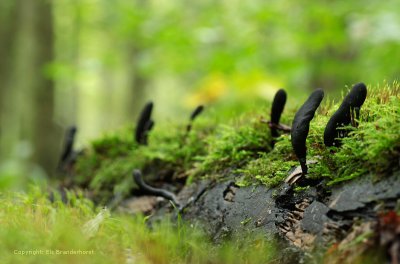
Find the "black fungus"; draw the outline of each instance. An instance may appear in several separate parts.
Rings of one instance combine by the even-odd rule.
[[[199,105],[192,113],[190,117],[191,122],[192,121],[203,112],[204,108],[204,106],[203,105]]]
[[[187,133],[189,133],[190,132],[192,128],[192,124],[195,119],[203,112],[204,108],[203,104],[196,107],[196,108],[191,114],[189,123],[186,128]]]
[[[151,116],[153,108],[153,104],[152,102],[148,102],[144,107],[138,119],[135,134],[135,139],[138,144],[147,145],[147,140],[149,131],[151,130],[154,125],[154,121],[152,119],[151,121]]]
[[[308,135],[310,122],[313,118],[315,114],[315,112],[319,106],[324,96],[324,92],[320,89],[317,89],[311,94],[307,100],[297,112],[294,118],[292,125],[291,136],[291,140],[292,146],[301,166],[303,175],[307,173],[306,157],[307,151],[306,144],[306,140]]]
[[[286,90],[280,89],[275,95],[273,100],[271,112],[271,133],[272,137],[279,137],[279,133],[277,127],[280,123],[280,118],[285,106],[287,98],[287,95],[285,91]]]
[[[329,147],[330,146],[340,146],[340,138],[346,137],[349,131],[343,127],[353,124],[353,126],[357,126],[357,121],[359,118],[360,109],[364,102],[366,98],[367,94],[367,89],[364,83],[359,83],[354,85],[350,92],[344,99],[342,103],[336,112],[332,116],[328,122],[324,132],[324,144]]]
[[[135,182],[142,190],[147,192],[150,194],[163,197],[171,201],[178,207],[180,206],[178,201],[175,195],[171,192],[163,189],[157,188],[152,187],[145,183],[143,179],[142,174],[140,170],[135,169],[133,172],[133,178]]]
[[[145,132],[146,130],[146,136],[147,138],[147,133],[152,130],[152,129],[154,126],[154,122],[153,120],[149,120],[146,124],[144,130]]]
[[[284,89],[281,89],[275,94],[274,99],[272,104],[271,115],[271,122],[275,124],[279,124],[280,118],[285,106],[287,98],[287,95]]]
[[[324,131],[324,144],[327,146],[339,146],[341,142],[337,139],[339,138],[343,138],[347,133],[348,132],[344,129],[339,129],[340,126],[345,126],[350,124],[351,120],[350,111],[348,107],[345,107],[341,106],[332,116],[328,122]]]
[[[367,89],[365,84],[363,83],[358,83],[354,85],[352,89],[349,93],[345,98],[344,101],[348,103],[350,106],[350,113],[352,116],[352,120],[356,119],[357,120],[359,119],[359,115],[361,106],[362,106],[366,99],[367,93]]]
[[[61,157],[61,162],[66,161],[71,154],[73,150],[73,145],[75,140],[75,136],[77,131],[77,128],[74,126],[68,127],[65,139],[63,151]]]
[[[66,133],[62,150],[57,168],[56,168],[59,172],[64,173],[68,173],[72,172],[73,166],[79,156],[83,155],[84,151],[82,150],[78,150],[74,149],[74,145],[76,138],[77,130],[76,126],[70,126],[66,131]]]
[[[73,149],[77,128],[74,126],[70,126],[67,130],[63,148],[59,163],[59,169],[62,169],[70,163],[74,161],[75,154]]]

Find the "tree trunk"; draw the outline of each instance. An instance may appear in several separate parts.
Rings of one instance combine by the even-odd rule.
[[[2,58],[0,61],[0,159],[5,158],[10,151],[10,143],[7,139],[8,135],[5,121],[7,118],[7,114],[13,109],[9,109],[9,105],[6,101],[10,99],[10,94],[12,91],[9,86],[11,69],[10,68],[11,58],[10,54],[14,43],[13,33],[15,32],[17,24],[15,3],[6,0],[0,2],[0,58]]]
[[[58,142],[53,118],[54,106],[54,84],[46,70],[53,59],[53,23],[51,1],[40,0],[32,1],[17,0],[14,7],[16,24],[8,36],[12,49],[3,51],[7,53],[8,69],[7,76],[9,80],[4,88],[7,92],[3,99],[4,109],[2,123],[4,130],[2,134],[2,143],[6,143],[3,152],[10,153],[16,144],[23,142],[29,142],[32,147],[32,161],[40,165],[49,174],[53,174],[57,158]]]

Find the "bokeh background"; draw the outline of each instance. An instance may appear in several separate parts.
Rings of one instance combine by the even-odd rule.
[[[291,93],[290,98],[300,98],[313,88],[320,87],[330,91],[333,97],[349,85],[361,81],[371,84],[398,79],[400,51],[400,2],[396,0],[379,1],[367,0],[342,1],[238,0],[58,0],[0,0],[0,175],[28,174],[43,177],[54,174],[66,127],[73,125],[78,127],[78,147],[86,144],[90,139],[129,123],[133,124],[141,107],[149,99],[154,100],[156,120],[164,122],[186,118],[189,111],[198,104],[215,105],[236,105],[253,104],[257,100],[270,100],[277,89],[283,87]]]

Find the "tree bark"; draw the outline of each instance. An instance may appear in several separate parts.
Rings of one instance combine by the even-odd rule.
[[[2,123],[3,130],[2,137],[2,143],[6,143],[2,153],[11,153],[14,147],[21,142],[29,142],[32,148],[31,160],[41,166],[48,174],[52,174],[56,165],[58,145],[56,126],[53,121],[54,103],[54,83],[48,71],[48,65],[53,59],[53,22],[51,1],[41,0],[31,1],[17,0],[14,6],[16,26],[10,31],[8,36],[12,49],[10,50],[6,47],[2,47],[3,52],[7,53],[7,84],[4,88],[7,92],[3,98],[4,108]]]
[[[9,98],[12,91],[9,86],[11,68],[10,70],[11,56],[12,48],[14,43],[13,32],[15,32],[17,24],[16,17],[16,5],[11,1],[0,1],[0,58],[2,58],[0,61],[0,159],[5,158],[10,151],[10,145],[7,140],[7,136],[5,120],[7,119],[6,115],[10,112],[7,102]]]

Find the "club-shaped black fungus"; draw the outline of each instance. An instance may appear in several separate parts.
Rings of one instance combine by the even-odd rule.
[[[189,123],[186,128],[187,133],[189,133],[190,132],[192,128],[192,124],[195,119],[203,112],[204,108],[204,106],[203,105],[199,105],[191,114],[190,118]]]
[[[340,138],[346,137],[349,131],[341,127],[350,125],[353,120],[353,125],[356,126],[356,122],[359,118],[360,109],[364,102],[366,98],[367,94],[367,89],[364,83],[359,83],[354,85],[350,92],[344,99],[338,110],[334,113],[328,122],[324,132],[324,144],[329,147],[332,146],[340,146]]]
[[[192,113],[190,117],[191,122],[192,121],[203,112],[204,108],[204,106],[203,105],[199,105]]]
[[[163,197],[171,201],[178,207],[180,206],[179,202],[178,202],[176,197],[173,193],[166,190],[152,187],[146,184],[143,179],[141,171],[137,169],[133,171],[133,178],[136,184],[143,190],[149,193],[150,194]]]
[[[145,131],[151,131],[154,126],[154,121],[153,120],[149,120],[146,124],[145,127]]]
[[[285,90],[281,89],[275,94],[273,101],[271,112],[271,122],[275,124],[279,124],[280,118],[285,106],[287,98],[287,94],[286,94]]]
[[[273,101],[271,111],[271,124],[275,125],[279,125],[281,115],[284,109],[286,103],[287,97],[285,90],[281,89],[275,94]],[[278,131],[276,127],[272,126],[271,131],[272,137],[278,137],[279,135]]]
[[[346,103],[350,105],[350,107],[356,108],[360,108],[363,104],[365,101],[367,94],[367,89],[365,84],[363,83],[358,83],[354,85],[349,93],[344,99],[343,103]]]
[[[145,127],[142,137],[142,144],[147,145],[148,143],[148,137],[149,133],[152,129],[154,126],[154,122],[153,120],[149,120],[146,124]]]
[[[75,139],[75,134],[76,136],[77,128],[74,126],[68,127],[64,143],[62,154],[60,158],[59,166],[60,168],[71,160],[71,158],[73,155],[73,147]]]
[[[360,109],[364,102],[365,102],[367,95],[367,89],[365,84],[363,83],[358,83],[353,86],[353,87],[349,94],[348,94],[344,100],[345,101],[350,105],[350,113],[352,116],[353,121],[354,119],[358,120],[359,118]]]
[[[152,110],[153,108],[153,104],[152,102],[148,102],[144,107],[138,119],[135,134],[135,139],[138,144],[146,145],[147,143],[147,139],[148,133],[152,127],[153,127],[154,123],[151,119]]]
[[[339,129],[340,126],[345,126],[350,124],[351,122],[350,110],[348,106],[344,106],[342,105],[332,116],[328,122],[326,127],[324,131],[324,144],[327,146],[339,146],[341,142],[337,139],[345,136],[346,132],[344,129]]]
[[[307,152],[306,143],[306,139],[308,135],[310,122],[314,118],[315,112],[319,106],[324,96],[324,92],[320,89],[313,92],[306,101],[297,112],[294,118],[292,126],[291,135],[291,140],[292,146],[301,166],[303,175],[307,173],[306,156]]]

